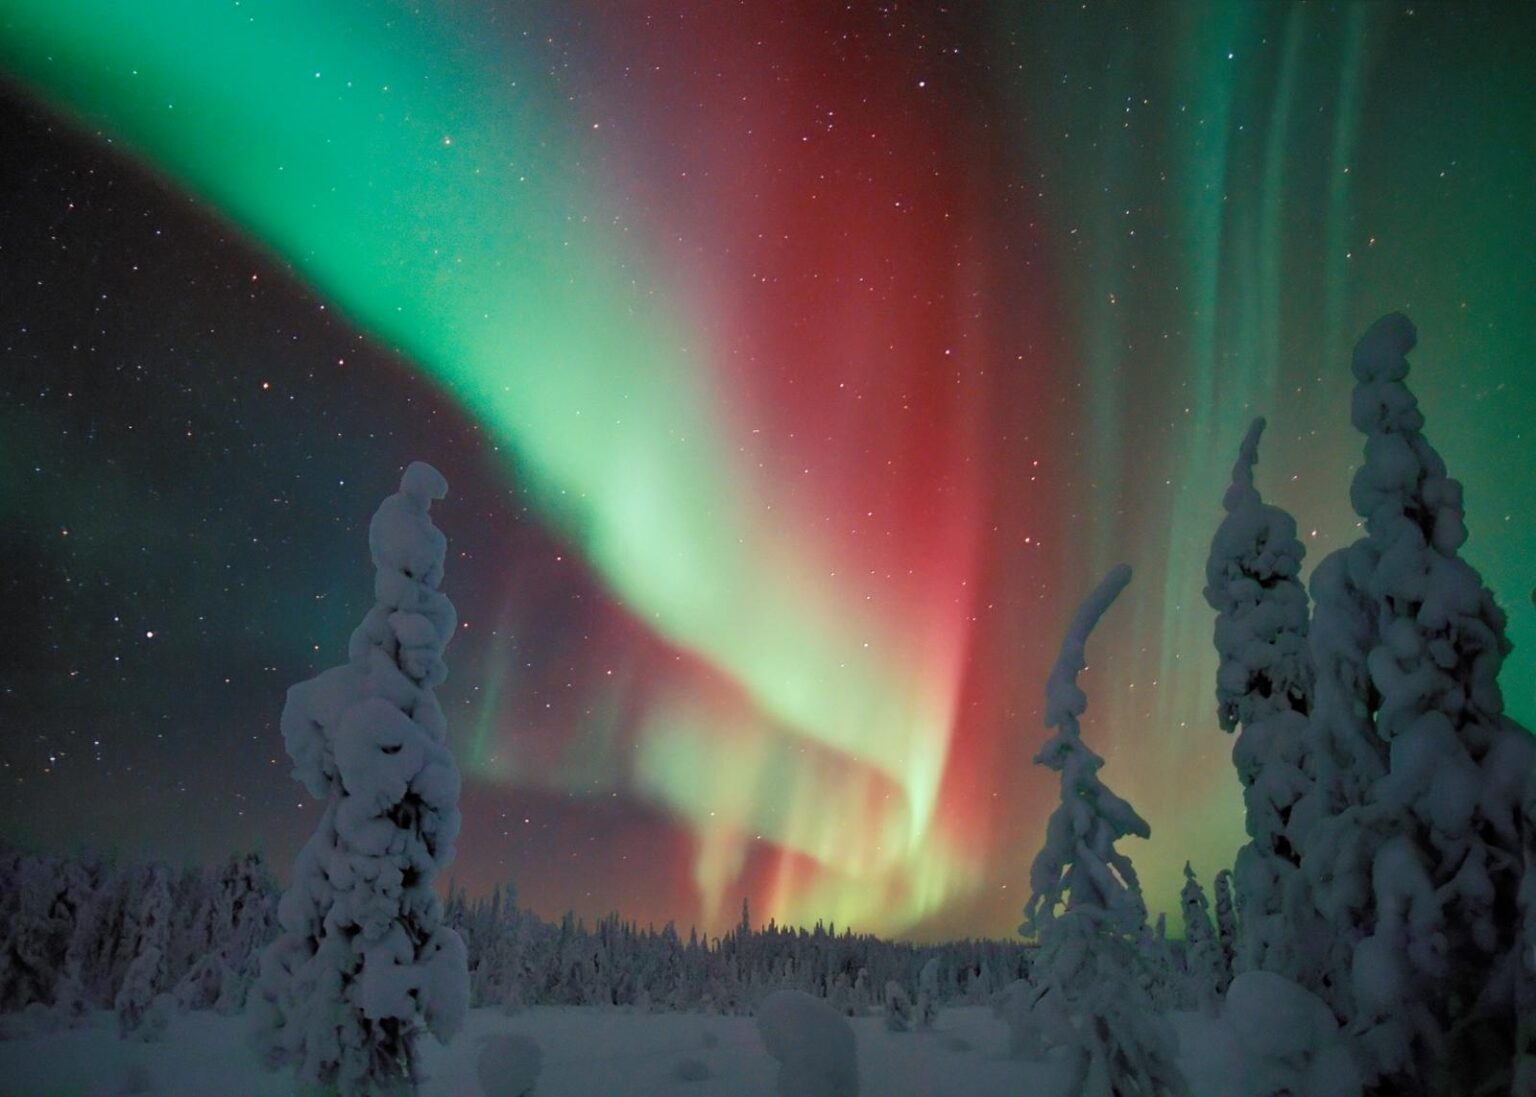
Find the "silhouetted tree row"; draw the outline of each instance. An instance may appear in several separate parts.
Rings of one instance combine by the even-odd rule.
[[[570,913],[552,923],[516,905],[512,886],[475,900],[450,888],[444,921],[462,935],[468,952],[472,1002],[476,1006],[579,1005],[748,1014],[774,989],[796,989],[822,997],[849,1014],[884,1009],[891,984],[934,1005],[984,1001],[1026,972],[1033,946],[1021,941],[966,940],[931,946],[889,941],[818,923],[811,929],[741,924],[722,936],[682,934],[672,925],[642,928],[614,913],[590,925]],[[158,1026],[155,1009],[241,1011],[257,975],[261,951],[277,936],[278,886],[260,853],[240,854],[212,867],[174,869],[161,862],[129,862],[94,856],[69,857],[0,849],[0,1013],[29,1012],[31,1027],[73,1023],[91,1010],[118,1009],[126,1033],[152,1039]]]

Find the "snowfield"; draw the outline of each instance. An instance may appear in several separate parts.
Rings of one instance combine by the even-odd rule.
[[[497,1033],[518,1032],[535,1039],[543,1051],[543,1067],[534,1093],[539,1097],[769,1097],[777,1093],[777,1065],[764,1048],[754,1017],[629,1012],[578,1007],[534,1007],[509,1018],[496,1008],[472,1009],[461,1034],[447,1048],[428,1038],[420,1044],[426,1078],[420,1097],[500,1097],[481,1087],[475,1067],[482,1041]],[[87,1027],[0,1042],[0,1092],[7,1097],[117,1097],[135,1094],[175,1097],[293,1097],[292,1073],[265,1074],[248,1045],[248,1021],[201,1011],[173,1016],[164,1042],[150,1043],[119,1039],[113,1013],[94,1013]],[[1006,1058],[1007,1028],[985,1007],[960,1007],[942,1011],[932,1032],[891,1033],[879,1015],[853,1018],[861,1093],[886,1097],[975,1097],[1061,1093],[1064,1079],[1054,1065]]]

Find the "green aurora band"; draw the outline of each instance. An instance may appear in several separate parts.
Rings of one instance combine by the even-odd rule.
[[[487,34],[464,13],[312,0],[224,3],[9,0],[0,11],[0,64],[53,105],[141,157],[243,229],[383,343],[399,348],[494,437],[541,512],[645,627],[720,671],[749,701],[665,694],[646,710],[628,793],[684,822],[698,839],[693,870],[707,923],[716,919],[755,842],[766,839],[821,868],[810,875],[788,864],[763,913],[896,933],[942,926],[945,909],[970,902],[991,932],[1009,932],[1022,895],[983,891],[1023,876],[1039,832],[981,835],[946,822],[942,791],[967,663],[970,607],[873,608],[832,577],[840,561],[813,531],[769,511],[773,489],[747,455],[720,361],[727,355],[699,293],[652,256],[613,198],[612,164],[512,33]],[[1235,3],[1114,5],[1086,10],[1003,3],[980,20],[1020,175],[1046,210],[1064,331],[1053,367],[1079,380],[1069,452],[1053,455],[1064,501],[1047,532],[1085,550],[1043,579],[1068,602],[1109,564],[1128,558],[1140,575],[1096,640],[1085,734],[1102,738],[1115,785],[1153,825],[1154,841],[1135,856],[1153,909],[1177,910],[1178,866],[1188,857],[1207,875],[1230,858],[1242,832],[1238,793],[1211,710],[1214,659],[1201,589],[1205,553],[1237,442],[1253,413],[1271,422],[1258,472],[1266,497],[1296,513],[1313,564],[1355,534],[1346,489],[1360,443],[1347,429],[1349,342],[1374,317],[1405,308],[1422,333],[1411,382],[1426,410],[1428,432],[1468,491],[1469,556],[1508,608],[1517,651],[1504,682],[1511,716],[1536,723],[1533,515],[1536,511],[1536,278],[1533,35],[1525,24],[1502,37],[1448,12]],[[621,787],[613,767],[580,762],[538,779],[496,746],[500,698],[517,685],[509,649],[492,647],[481,714],[468,734],[470,774],[503,782],[542,779],[573,791]],[[592,757],[611,762],[619,705],[599,702],[575,738]],[[1046,665],[1020,667],[991,652],[985,674],[1035,675],[1017,693],[1036,697]],[[1034,743],[1035,727],[1023,720],[996,733]],[[975,575],[963,551],[953,575]],[[1038,829],[1048,804],[1027,809]]]
[[[977,866],[933,834],[933,817],[951,721],[949,681],[879,643],[889,632],[801,561],[815,549],[790,545],[752,506],[751,478],[714,426],[707,357],[695,320],[605,232],[601,190],[581,168],[579,142],[558,140],[557,107],[534,84],[500,76],[490,59],[430,16],[408,17],[386,6],[294,1],[257,5],[182,3],[20,3],[6,6],[0,61],[75,116],[120,138],[268,246],[378,338],[402,349],[506,444],[546,518],[573,540],[621,599],[663,637],[704,655],[742,685],[772,728],[811,741],[808,774],[849,754],[902,794],[874,816],[843,817],[833,800],[807,834],[789,806],[712,833],[697,878],[711,920],[728,881],[755,829],[778,819],[775,841],[856,874],[866,885],[815,911],[845,923],[910,925],[937,909],[945,889],[902,887],[898,906],[879,883],[919,873],[973,881]],[[658,801],[696,822],[711,819],[697,792],[706,773],[752,780],[756,749],[722,741],[687,764],[647,762],[644,780]],[[651,759],[698,740],[684,712],[664,719]],[[854,856],[837,836],[873,829],[877,858]],[[763,560],[753,547],[766,543],[793,551]]]
[[[1144,578],[1126,591],[1131,627],[1102,629],[1089,726],[1113,730],[1115,782],[1152,824],[1152,857],[1135,854],[1154,909],[1178,910],[1173,882],[1185,854],[1207,875],[1225,863],[1243,823],[1221,736],[1212,737],[1210,619],[1200,596],[1213,513],[1250,417],[1269,417],[1258,473],[1266,496],[1295,513],[1309,548],[1306,570],[1358,533],[1347,490],[1361,442],[1348,428],[1350,346],[1366,325],[1392,308],[1409,311],[1422,332],[1410,382],[1426,411],[1428,431],[1467,491],[1470,557],[1504,605],[1515,650],[1503,679],[1508,713],[1529,727],[1536,721],[1536,685],[1528,671],[1536,642],[1536,552],[1528,516],[1536,512],[1536,374],[1536,219],[1536,95],[1522,53],[1535,45],[1529,20],[1502,26],[1496,14],[1350,4],[1335,12],[1301,4],[1101,4],[1070,13],[1014,3],[997,18],[998,33],[1033,64],[1013,66],[1014,115],[1027,119],[1044,202],[1068,233],[1064,271],[1081,347],[1091,568],[1076,586],[1125,556]]]

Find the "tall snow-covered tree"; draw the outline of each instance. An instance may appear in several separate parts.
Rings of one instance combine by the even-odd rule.
[[[223,962],[223,977],[214,1009],[230,1014],[243,1009],[252,982],[258,971],[262,945],[270,938],[275,918],[276,887],[261,853],[249,853],[232,858],[219,874],[213,905],[213,925],[221,943],[219,951]]]
[[[166,1019],[164,1008],[157,1009],[155,987],[160,982],[164,968],[162,951],[154,945],[145,945],[137,954],[128,968],[114,1003],[121,1037],[152,1041],[160,1039],[163,1035]]]
[[[223,1014],[241,1012],[259,963],[259,947],[270,939],[275,905],[275,887],[259,853],[237,854],[201,875],[203,882],[199,907],[177,952],[185,954],[176,967],[181,973],[173,994],[182,1009],[215,1009]]]
[[[1242,442],[1224,502],[1226,515],[1215,533],[1207,560],[1204,598],[1217,613],[1214,638],[1219,657],[1216,689],[1220,727],[1229,732],[1242,728],[1232,754],[1243,789],[1249,840],[1238,852],[1234,877],[1243,930],[1237,968],[1294,971],[1295,959],[1286,953],[1298,912],[1287,905],[1287,894],[1295,891],[1299,854],[1289,831],[1292,811],[1310,785],[1305,759],[1314,674],[1308,643],[1310,605],[1299,575],[1305,551],[1290,513],[1264,502],[1252,479],[1265,420],[1255,419]]]
[[[445,1042],[459,1029],[469,1002],[465,946],[458,935],[443,925],[432,878],[450,862],[459,825],[459,774],[446,744],[446,721],[432,689],[447,676],[442,653],[456,626],[455,608],[439,590],[447,541],[429,517],[430,503],[445,496],[447,484],[433,467],[417,461],[406,470],[397,493],[384,500],[368,527],[376,603],[350,638],[349,662],[290,688],[280,724],[296,778],[326,806],[319,828],[295,861],[293,884],[278,904],[281,934],[265,953],[251,1008],[257,1044],[269,1066],[293,1065],[301,1084],[333,1087],[343,1095],[410,1092],[418,1078],[417,1043],[422,1026]]]
[[[1089,921],[1119,935],[1135,935],[1145,923],[1147,914],[1139,882],[1130,858],[1115,848],[1115,843],[1126,836],[1150,837],[1150,827],[1129,804],[1106,787],[1098,776],[1104,760],[1083,742],[1078,721],[1088,703],[1075,678],[1086,665],[1085,644],[1095,624],[1129,581],[1131,568],[1121,565],[1112,569],[1076,611],[1047,684],[1045,724],[1057,730],[1036,755],[1034,761],[1060,774],[1061,802],[1048,820],[1046,841],[1030,868],[1031,893],[1020,932],[1026,936],[1044,934],[1059,917],[1079,911]]]
[[[18,1010],[31,1003],[52,1001],[69,940],[70,922],[61,916],[61,868],[56,859],[12,855],[0,882],[0,984],[0,1011]]]
[[[130,924],[133,928],[132,955],[114,1001],[121,1036],[147,1040],[159,1039],[165,1027],[165,1006],[156,1007],[157,995],[167,982],[170,959],[174,946],[175,915],[172,885],[169,868],[159,862],[145,867],[142,890],[136,898],[135,916]]]
[[[1226,515],[1215,534],[1207,561],[1205,599],[1218,613],[1214,638],[1219,657],[1217,685],[1218,714],[1223,730],[1231,731],[1277,713],[1309,711],[1314,674],[1308,646],[1308,599],[1299,577],[1305,549],[1297,536],[1295,519],[1285,510],[1264,502],[1253,478],[1265,421],[1260,417],[1252,422],[1241,446],[1223,502]]]
[[[1221,869],[1214,878],[1214,906],[1218,940],[1220,948],[1222,975],[1218,989],[1224,993],[1231,979],[1239,932],[1231,884],[1232,872],[1227,869]]]
[[[1181,891],[1181,905],[1184,935],[1185,970],[1189,980],[1190,994],[1195,1004],[1205,1008],[1213,1008],[1222,980],[1220,949],[1210,912],[1209,901],[1190,864],[1186,862],[1184,869],[1185,883]]]
[[[1015,1046],[1069,1046],[1077,1074],[1071,1091],[1091,1097],[1136,1094],[1183,1094],[1187,1088],[1175,1062],[1177,1040],[1170,1027],[1154,1010],[1144,985],[1139,944],[1146,931],[1147,911],[1131,859],[1114,846],[1126,836],[1150,837],[1150,827],[1127,802],[1107,788],[1098,776],[1104,760],[1082,741],[1079,720],[1088,702],[1076,679],[1086,664],[1085,646],[1091,630],[1130,580],[1131,568],[1121,565],[1111,570],[1074,613],[1046,687],[1045,724],[1055,730],[1034,760],[1060,774],[1060,803],[1048,821],[1045,843],[1030,868],[1031,892],[1020,933],[1039,937],[1033,993],[1010,1013]]]
[[[1352,424],[1366,436],[1365,457],[1351,484],[1351,504],[1364,521],[1365,535],[1321,561],[1311,581],[1316,608],[1310,637],[1317,684],[1308,738],[1317,780],[1293,812],[1290,831],[1299,838],[1308,902],[1329,930],[1306,941],[1300,980],[1327,1000],[1355,1034],[1382,1091],[1399,1094],[1508,1092],[1517,1033],[1518,982],[1530,976],[1519,955],[1519,894],[1523,875],[1521,803],[1531,781],[1533,750],[1530,734],[1505,717],[1497,676],[1508,647],[1503,612],[1459,551],[1466,538],[1461,487],[1422,432],[1424,415],[1404,382],[1417,333],[1406,317],[1394,313],[1373,324],[1354,349]]]

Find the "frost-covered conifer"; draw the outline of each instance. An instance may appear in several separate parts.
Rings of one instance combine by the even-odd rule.
[[[95,875],[97,889],[93,902],[83,909],[86,917],[77,924],[71,938],[66,961],[66,967],[77,973],[85,998],[99,1007],[112,1008],[126,970],[133,957],[136,935],[132,911],[135,898],[140,892],[137,870],[131,868],[103,865]]]
[[[120,884],[121,876],[99,861],[89,860],[80,865],[72,877],[72,889],[78,894],[61,976],[61,989],[56,1003],[80,1017],[95,1006],[110,1003],[111,997],[99,988],[100,973],[97,963],[102,951],[102,938],[105,915]]]
[[[871,988],[869,972],[866,967],[860,967],[855,978],[851,998],[851,1002],[854,1015],[862,1015],[868,1012],[873,1003],[873,992]]]
[[[244,1008],[250,987],[258,973],[262,945],[271,938],[276,915],[276,885],[261,853],[249,853],[231,860],[219,878],[213,904],[214,924],[221,940],[220,953],[223,963],[223,978],[214,1009],[222,1013],[234,1013]]]
[[[1230,870],[1222,869],[1217,874],[1214,881],[1215,901],[1215,917],[1221,960],[1221,974],[1217,989],[1224,993],[1231,980],[1238,936],[1238,928],[1231,884],[1232,874]]]
[[[19,1010],[30,1004],[51,1002],[67,947],[70,925],[61,915],[60,867],[56,859],[15,854],[9,865],[0,910],[0,1011]]]
[[[166,1018],[164,1007],[156,1008],[157,997],[155,988],[162,978],[163,958],[160,949],[153,945],[146,945],[138,953],[128,968],[123,983],[114,1003],[121,1037],[150,1041],[157,1040],[163,1035]]]
[[[1114,848],[1114,843],[1125,836],[1150,837],[1150,828],[1128,803],[1108,789],[1097,775],[1104,762],[1081,738],[1078,718],[1086,709],[1087,699],[1075,680],[1085,665],[1085,644],[1090,631],[1130,579],[1130,568],[1123,565],[1111,570],[1075,614],[1047,684],[1045,723],[1057,729],[1033,760],[1060,774],[1061,802],[1048,820],[1046,841],[1030,868],[1031,894],[1020,933],[1041,936],[1058,917],[1080,910],[1089,921],[1119,935],[1134,935],[1146,922],[1146,907],[1131,859]]]
[[[1310,786],[1305,759],[1314,674],[1308,643],[1308,598],[1299,576],[1305,552],[1290,513],[1264,502],[1252,479],[1265,420],[1255,419],[1243,441],[1223,503],[1227,513],[1214,536],[1207,562],[1204,598],[1217,613],[1214,638],[1219,657],[1217,680],[1218,719],[1224,731],[1242,730],[1232,754],[1243,788],[1249,841],[1238,851],[1235,890],[1244,928],[1237,968],[1293,971],[1297,963],[1286,951],[1298,913],[1287,908],[1287,892],[1295,892],[1298,855],[1290,830],[1292,810]]]
[[[1152,1006],[1161,1011],[1184,1008],[1187,1003],[1184,981],[1166,933],[1166,914],[1159,913],[1156,928],[1144,927],[1137,940],[1138,981]]]
[[[943,979],[941,962],[939,956],[932,956],[925,962],[919,974],[918,985],[918,994],[914,1010],[914,1027],[920,1031],[931,1029],[936,1021],[940,1002],[943,997],[941,986]]]
[[[157,862],[147,869],[147,884],[139,901],[135,920],[136,934],[133,955],[114,1003],[121,1035],[157,1040],[164,1027],[163,1008],[152,1013],[151,1008],[166,979],[166,964],[172,941],[173,904],[169,870]]]
[[[1287,511],[1264,502],[1252,479],[1265,420],[1254,419],[1241,445],[1223,505],[1227,513],[1214,536],[1207,562],[1205,599],[1218,613],[1213,639],[1219,655],[1217,685],[1218,715],[1223,730],[1232,731],[1278,713],[1309,710],[1314,675],[1308,647],[1308,600],[1298,576],[1306,550],[1297,537],[1295,520]]]
[[[910,1028],[914,1018],[914,1005],[904,986],[893,980],[886,983],[884,1016],[886,1029],[893,1032],[905,1032]]]
[[[302,1084],[334,1087],[344,1095],[408,1091],[417,1079],[416,1043],[422,1026],[445,1042],[458,1030],[468,1006],[465,944],[445,926],[431,880],[451,859],[459,825],[457,768],[446,744],[446,722],[432,689],[447,676],[442,655],[456,622],[453,606],[440,591],[446,542],[429,517],[430,503],[446,494],[446,483],[435,469],[418,461],[405,470],[399,492],[385,500],[369,524],[369,549],[376,568],[375,605],[351,637],[348,663],[291,688],[280,724],[297,779],[326,804],[320,827],[297,858],[293,885],[278,905],[282,934],[266,952],[252,1008],[258,1046],[270,1066],[293,1065]]]
[[[1109,790],[1097,776],[1104,760],[1083,743],[1078,722],[1088,701],[1075,680],[1085,665],[1085,646],[1092,629],[1130,579],[1130,568],[1122,565],[1112,569],[1076,611],[1047,684],[1045,724],[1057,730],[1034,759],[1060,774],[1061,802],[1049,819],[1045,843],[1031,867],[1031,892],[1020,933],[1037,935],[1040,947],[1032,974],[1035,994],[1022,1010],[1013,1010],[1014,1046],[1064,1045],[1071,1049],[1077,1076],[1071,1091],[1091,1097],[1108,1097],[1112,1094],[1183,1094],[1187,1088],[1175,1062],[1177,1039],[1168,1023],[1156,1014],[1143,984],[1138,942],[1146,928],[1146,907],[1131,859],[1114,848],[1124,836],[1150,837],[1150,827],[1127,802]]]
[[[966,1000],[973,1004],[984,1002],[993,993],[995,988],[993,976],[989,965],[983,960],[973,971],[967,974],[965,981],[964,992]]]
[[[191,944],[190,956],[181,963],[184,970],[173,991],[177,1004],[183,1009],[212,1009],[228,1015],[242,1010],[259,965],[259,948],[270,939],[275,910],[275,887],[259,853],[233,856],[215,869],[205,873],[199,912],[190,924],[190,942],[181,942],[182,952]]]
[[[830,1005],[842,1015],[851,1015],[849,1004],[851,989],[851,984],[846,973],[840,972],[834,974],[827,986],[826,999]]]
[[[1365,459],[1351,485],[1351,503],[1364,520],[1365,536],[1324,559],[1312,577],[1315,614],[1310,638],[1317,679],[1310,738],[1318,782],[1293,814],[1310,905],[1328,925],[1302,967],[1302,983],[1318,993],[1348,1022],[1382,1088],[1401,1094],[1506,1092],[1517,1036],[1516,1004],[1522,969],[1516,916],[1522,872],[1520,802],[1532,779],[1531,735],[1505,717],[1497,676],[1508,647],[1502,613],[1476,571],[1457,554],[1465,539],[1461,487],[1422,433],[1424,418],[1404,381],[1416,333],[1407,318],[1393,313],[1374,324],[1354,348],[1352,422],[1366,436]]]
[[[1181,892],[1181,905],[1183,921],[1185,952],[1185,968],[1194,1004],[1207,1009],[1213,1008],[1222,981],[1219,945],[1210,915],[1208,899],[1190,864],[1186,862],[1184,869],[1185,883]]]

